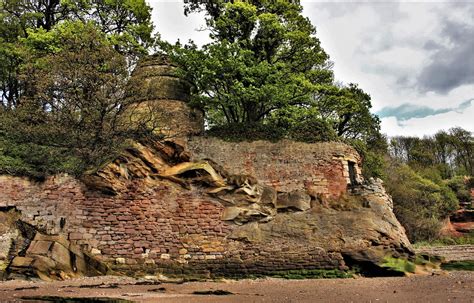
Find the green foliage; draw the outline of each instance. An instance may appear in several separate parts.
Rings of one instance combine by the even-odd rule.
[[[394,204],[394,211],[397,217],[406,230],[408,236],[411,241],[431,240],[437,238],[441,225],[440,221],[454,212],[458,207],[458,202],[453,192],[444,183],[438,184],[419,175],[407,165],[392,164],[388,178],[387,186],[390,194],[392,195]]]
[[[145,118],[139,123],[131,124],[126,110],[130,105],[124,97],[125,87],[128,77],[126,58],[118,52],[108,38],[92,22],[66,21],[55,26],[49,31],[40,29],[23,39],[23,46],[28,54],[28,59],[21,67],[18,77],[24,84],[23,94],[15,107],[0,110],[0,138],[4,143],[4,147],[0,153],[0,169],[8,173],[41,176],[58,172],[80,174],[86,170],[97,168],[112,158],[127,145],[129,139],[138,139],[154,135]]]
[[[394,203],[397,216],[410,235],[411,239],[432,241],[437,239],[442,219],[448,216],[458,207],[455,202],[467,202],[471,200],[470,189],[471,187],[469,183],[472,178],[474,142],[471,132],[458,128],[453,128],[447,132],[441,131],[433,136],[421,138],[413,137],[395,137],[391,139],[389,148],[390,154],[395,162],[401,162],[406,164],[404,169],[395,169],[391,167],[387,184],[394,193]],[[454,240],[440,239],[441,242],[445,241],[454,242]],[[415,203],[407,203],[411,198]],[[434,201],[431,205],[426,201]]]
[[[380,266],[391,270],[403,273],[414,273],[416,268],[416,265],[412,262],[405,259],[399,258],[394,258],[390,256],[386,256],[388,257],[385,257],[381,265]]]
[[[216,15],[209,11],[206,22],[211,30],[212,42],[199,49],[192,43],[184,47],[180,45],[164,46],[174,61],[182,67],[183,76],[195,85],[193,97],[194,104],[204,109],[211,126],[229,123],[253,123],[262,121],[274,111],[289,106],[305,105],[311,102],[311,94],[318,85],[332,83],[332,73],[329,69],[328,55],[321,49],[319,40],[314,36],[315,30],[307,18],[301,16],[302,6],[283,1],[271,2],[250,2],[238,1],[218,4],[220,12]]]
[[[457,198],[460,202],[470,202],[472,198],[470,190],[469,181],[467,178],[460,176],[456,176],[446,181],[447,186],[454,192]]]
[[[351,83],[348,87],[322,86],[316,91],[315,98],[316,106],[321,114],[322,118],[331,122],[338,136],[349,139],[360,139],[365,140],[374,136],[378,136],[380,129],[380,122],[378,117],[370,113],[371,103],[371,97],[356,85]]]
[[[46,34],[59,25],[63,25],[63,29],[67,31],[65,24],[73,24],[75,20],[84,24],[89,23],[105,34],[106,38],[113,46],[115,50],[126,56],[128,64],[133,64],[141,54],[145,54],[148,48],[154,45],[155,40],[152,36],[151,9],[144,0],[107,0],[103,1],[93,0],[53,0],[39,1],[17,0],[0,0],[0,107],[12,109],[16,106],[24,92],[24,83],[18,78],[19,70],[24,62],[28,62],[30,54],[28,51],[34,49],[45,53],[58,52],[57,45],[51,44],[53,37]],[[29,44],[25,49],[25,41]]]
[[[346,139],[345,142],[353,146],[362,157],[362,173],[364,178],[368,179],[372,177],[375,178],[387,179],[387,158],[386,160],[388,144],[387,146],[387,140],[384,136],[379,133],[377,133],[370,137],[364,140],[358,139]]]
[[[67,149],[55,148],[48,146],[31,143],[20,143],[0,137],[0,174],[5,174],[21,176],[26,176],[41,180],[46,176],[52,174],[59,172],[63,172],[71,174],[80,174],[82,169],[80,159],[71,154]]]
[[[266,140],[274,142],[280,140],[284,138],[284,130],[280,129],[276,129],[271,125],[267,125],[259,123],[255,123],[251,124],[247,123],[240,123],[238,124],[231,124],[213,127],[213,128],[206,132],[207,135],[220,138],[224,140],[238,142],[243,141]]]
[[[391,139],[390,146],[390,152],[393,157],[408,164],[415,169],[420,170],[427,168],[432,169],[434,166],[439,172],[439,176],[443,179],[447,179],[455,175],[465,175],[472,176],[474,173],[474,140],[471,132],[460,128],[451,128],[449,132],[441,131],[433,136],[421,138],[413,137],[395,137]]]
[[[465,261],[453,261],[446,263],[442,264],[441,267],[443,270],[454,271],[474,271],[474,260],[467,260]]]
[[[211,32],[212,42],[199,48],[191,42],[183,47],[180,43],[173,46],[162,43],[162,47],[181,68],[180,74],[194,85],[192,104],[204,110],[212,134],[230,133],[231,138],[240,137],[250,140],[261,139],[261,131],[254,132],[256,128],[273,129],[274,135],[269,136],[270,139],[286,138],[306,142],[333,141],[343,138],[365,142],[371,137],[379,135],[380,122],[377,117],[370,113],[370,96],[354,84],[343,87],[335,86],[328,55],[324,51],[315,35],[316,31],[307,18],[302,16],[302,6],[296,1],[215,1],[211,3],[195,1],[191,1],[184,5],[186,14],[196,11],[206,11],[206,23]],[[370,154],[375,161],[374,154]]]

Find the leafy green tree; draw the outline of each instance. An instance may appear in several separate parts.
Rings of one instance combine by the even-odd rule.
[[[319,111],[321,117],[326,120],[330,121],[333,125],[338,137],[350,139],[364,139],[379,135],[380,129],[380,121],[378,117],[370,113],[371,103],[371,99],[370,95],[366,93],[355,84],[351,83],[347,87],[327,86],[320,88],[315,95],[315,104]]]
[[[50,31],[40,29],[25,38],[24,45],[29,55],[20,72],[19,79],[25,84],[21,102],[13,109],[4,110],[0,114],[0,140],[4,142],[3,163],[1,170],[13,173],[20,173],[45,174],[63,171],[80,174],[86,170],[96,168],[117,154],[127,143],[127,139],[141,139],[155,135],[144,115],[141,123],[130,124],[127,111],[130,105],[124,95],[128,74],[125,56],[116,51],[112,43],[105,34],[100,31],[93,22],[69,21],[54,26]],[[26,154],[28,148],[31,152]]]
[[[190,6],[190,9],[204,8],[207,13],[206,23],[211,32],[212,42],[199,49],[192,43],[183,47],[179,44],[174,47],[165,47],[172,57],[183,68],[183,74],[194,86],[194,104],[206,110],[209,125],[219,125],[227,123],[252,123],[264,121],[273,112],[289,106],[305,106],[312,102],[311,93],[320,85],[332,83],[333,78],[328,55],[324,51],[315,35],[315,29],[301,13],[302,9],[301,5],[285,1],[234,1],[230,2],[218,1],[210,4]]]
[[[473,158],[474,150],[474,140],[471,132],[460,128],[453,128],[447,132],[441,131],[430,137],[419,138],[415,137],[395,137],[391,139],[390,146],[390,152],[392,156],[408,164],[412,167],[418,170],[435,167],[439,172],[440,178],[447,179],[455,175],[473,175],[473,168],[474,162]]]
[[[454,160],[459,173],[474,176],[474,139],[471,132],[463,129],[459,127],[451,128],[449,132],[450,133],[451,139],[449,143],[454,151]]]
[[[93,22],[97,27],[107,35],[107,39],[113,44],[116,50],[126,55],[129,63],[133,64],[137,59],[139,55],[144,53],[155,42],[152,36],[151,9],[144,0],[13,0],[0,0],[0,79],[1,99],[0,106],[10,108],[14,107],[19,100],[23,91],[23,84],[18,78],[19,69],[28,54],[23,51],[23,40],[38,31],[50,31],[57,25],[67,21]]]

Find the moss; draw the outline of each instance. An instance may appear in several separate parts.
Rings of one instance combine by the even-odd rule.
[[[401,258],[395,258],[391,256],[387,256],[383,259],[383,263],[380,266],[387,269],[398,272],[405,273],[414,273],[416,268],[416,264],[408,260]]]
[[[443,262],[444,258],[439,256],[426,254],[417,254],[414,262],[417,265],[428,266],[435,267],[439,266],[440,263]]]
[[[236,279],[254,279],[270,277],[274,278],[289,279],[320,279],[343,278],[352,278],[355,274],[352,272],[343,271],[336,269],[310,269],[306,270],[302,268],[301,270],[297,270],[277,271],[265,273],[257,274],[247,274],[232,276],[229,278]]]
[[[474,271],[474,260],[468,260],[464,261],[454,261],[442,264],[441,267],[442,269],[450,271]]]

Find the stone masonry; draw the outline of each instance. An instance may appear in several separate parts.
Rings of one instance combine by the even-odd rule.
[[[21,213],[20,219],[46,234],[64,234],[71,244],[79,246],[116,270],[135,275],[158,272],[207,276],[232,276],[270,273],[275,271],[297,269],[347,269],[344,256],[361,253],[369,254],[372,243],[379,243],[374,252],[378,257],[390,254],[393,248],[397,254],[409,252],[409,244],[403,231],[383,199],[367,204],[372,206],[355,205],[353,211],[336,211],[323,205],[321,200],[313,197],[311,210],[300,212],[285,212],[277,214],[271,222],[251,222],[240,226],[231,222],[223,221],[221,217],[225,208],[220,201],[207,194],[207,189],[193,185],[189,190],[170,180],[133,178],[125,182],[125,188],[115,195],[108,195],[89,189],[79,180],[63,175],[51,177],[40,183],[17,177],[0,176],[0,209],[14,208]],[[274,186],[279,192],[302,190],[334,200],[345,195],[348,181],[344,168],[346,159],[358,162],[355,154],[345,145],[333,144],[308,144],[285,142],[279,150],[267,142],[268,147],[262,142],[234,144],[207,139],[194,140],[189,143],[194,158],[212,157],[231,170],[254,174],[262,183]],[[209,153],[219,145],[220,152]]]
[[[327,198],[336,198],[346,193],[347,189],[350,184],[348,162],[354,163],[358,182],[362,182],[360,166],[361,159],[357,152],[346,144],[332,142],[326,143],[311,144],[289,141],[281,141],[277,143],[271,143],[267,141],[243,142],[238,143],[228,142],[213,138],[199,137],[194,137],[188,141],[188,148],[193,156],[194,160],[210,159],[222,165],[227,170],[236,174],[247,174],[255,176],[257,179],[281,192],[290,192],[298,190],[303,190],[314,197],[321,195]]]

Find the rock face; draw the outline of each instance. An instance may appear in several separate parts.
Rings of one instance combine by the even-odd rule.
[[[67,176],[54,176],[40,184],[16,177],[0,176],[0,209],[15,209],[19,220],[49,235],[62,235],[72,246],[77,247],[119,272],[134,275],[156,272],[204,276],[241,276],[249,274],[270,274],[276,271],[303,269],[346,269],[356,266],[370,272],[384,271],[381,265],[387,257],[409,259],[414,255],[403,229],[392,213],[390,197],[385,194],[382,184],[376,181],[352,186],[346,176],[344,158],[357,160],[358,155],[345,145],[346,155],[340,154],[342,146],[338,144],[308,144],[285,142],[286,148],[264,155],[261,147],[266,145],[262,142],[240,144],[204,139],[199,149],[194,138],[191,147],[188,151],[173,143],[138,144],[96,174],[85,178],[85,183]],[[224,154],[232,143],[236,155],[245,159],[244,170],[237,160],[230,163],[202,159],[203,151],[214,145],[221,146]],[[294,157],[294,149],[306,150],[306,156]],[[263,162],[266,157],[269,165],[275,158],[282,159],[271,167]],[[231,155],[215,153],[215,159],[225,159]],[[293,170],[298,164],[302,167],[298,175]],[[9,268],[17,270],[22,267],[15,263]],[[259,150],[259,158],[255,160],[255,150]],[[311,172],[320,172],[313,180]],[[18,259],[25,265],[30,259]]]
[[[71,244],[64,235],[44,235],[40,233],[36,233],[27,250],[20,255],[15,256],[12,260],[7,269],[10,274],[10,278],[22,278],[37,277],[44,280],[61,280],[75,277],[105,275],[109,271],[107,266],[97,260],[88,253],[84,253],[79,246]]]
[[[61,279],[84,276],[101,275],[108,273],[108,267],[89,254],[82,251],[81,247],[71,244],[66,235],[62,234],[58,235],[44,235],[33,226],[21,220],[21,213],[14,208],[6,208],[5,211],[0,211],[0,237],[2,241],[0,243],[0,278],[40,278],[44,280]]]

